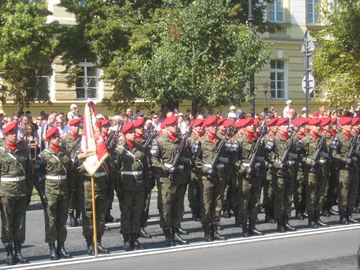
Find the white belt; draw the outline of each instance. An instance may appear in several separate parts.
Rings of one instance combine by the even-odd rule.
[[[142,174],[144,172],[140,171],[122,171],[121,173],[124,175],[132,175],[137,176]]]
[[[1,179],[0,177],[1,181],[6,182],[13,182],[25,180],[25,176],[21,176],[19,177],[1,177]]]
[[[292,165],[295,164],[295,161],[289,161],[291,160],[287,161],[288,165]]]
[[[184,165],[178,165],[178,168],[182,170],[184,169]]]
[[[172,168],[174,166],[172,164],[164,163],[164,166],[168,168]]]
[[[210,164],[204,164],[204,166],[208,168],[212,168],[212,165]]]
[[[49,175],[45,175],[46,180],[47,179],[54,180],[64,180],[68,177],[65,175],[53,176]]]
[[[326,163],[326,160],[325,159],[321,159],[320,158],[319,163],[324,164]]]
[[[249,167],[250,165],[250,163],[243,163],[245,162],[241,163],[241,165],[245,167]]]
[[[99,172],[101,173],[96,173],[92,176],[96,178],[97,177],[105,176],[107,174],[104,172]],[[85,173],[82,175],[89,177],[91,177],[91,175],[87,173]]]

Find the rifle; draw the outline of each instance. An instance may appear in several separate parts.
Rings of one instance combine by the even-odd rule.
[[[348,154],[347,159],[351,159],[353,158],[353,154],[355,150],[356,143],[358,139],[358,136],[360,135],[357,135],[352,138],[350,148]],[[347,163],[345,167],[347,169],[351,168],[350,167],[350,164]]]
[[[152,126],[150,130],[146,140],[143,146],[144,146],[145,149],[147,149],[147,148],[152,141],[155,136],[157,132],[155,128],[155,126]]]
[[[249,165],[250,166],[245,169],[246,177],[249,178],[250,178],[253,173],[255,166],[256,160],[256,156],[260,147],[262,137],[265,135],[263,131],[266,121],[263,121],[260,127],[260,136],[257,140],[255,145],[252,149],[250,157]]]
[[[294,129],[293,129],[289,137],[289,139],[287,147],[283,154],[282,158],[281,159],[281,164],[285,164],[287,162],[289,155],[289,153],[294,143],[294,139],[293,135]]]
[[[193,127],[191,126],[188,131],[183,138],[177,150],[176,154],[172,163],[172,168],[176,169],[178,166],[179,161],[181,157],[181,153],[182,153],[187,141],[187,139],[191,134]],[[169,173],[169,177],[168,177],[172,182],[174,175],[174,173],[175,171]]]
[[[115,141],[114,143],[114,138],[116,135],[116,131],[114,130],[112,130],[107,140],[104,142],[108,149],[112,149],[114,145]],[[119,120],[117,124],[118,126],[117,132],[118,130],[118,132],[122,129],[124,122],[121,120]]]

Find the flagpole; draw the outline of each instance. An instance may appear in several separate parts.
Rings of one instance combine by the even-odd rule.
[[[96,218],[96,211],[95,194],[95,183],[93,175],[91,178],[92,200],[92,210],[93,228],[93,237],[94,245],[95,257],[98,257],[97,237],[97,233]]]

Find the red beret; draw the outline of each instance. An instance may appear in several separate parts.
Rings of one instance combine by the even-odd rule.
[[[228,120],[224,121],[223,126],[226,128],[230,127],[234,122],[234,119],[226,119]]]
[[[282,118],[278,119],[277,125],[280,126],[284,125],[288,125],[289,123],[289,118]]]
[[[103,119],[105,120],[99,120],[101,121],[101,125],[102,127],[106,126],[110,124],[108,119]]]
[[[323,127],[329,125],[331,122],[331,118],[322,118],[321,121],[321,126]]]
[[[204,121],[205,120],[200,119],[197,119],[193,120],[191,125],[195,127],[202,126]]]
[[[134,122],[129,122],[123,127],[122,132],[124,134],[128,132],[133,129],[134,129]]]
[[[46,139],[50,139],[51,137],[60,135],[59,131],[57,127],[53,127],[47,131],[46,134]]]
[[[355,117],[353,118],[352,119],[352,124],[353,126],[358,124],[360,119],[359,117]]]
[[[321,119],[319,118],[312,118],[310,119],[308,124],[311,125],[319,125],[321,123]]]
[[[308,124],[311,119],[312,118],[304,118],[304,124]]]
[[[253,124],[256,125],[258,125],[260,121],[260,119],[256,118],[253,119]]]
[[[299,126],[305,124],[305,118],[303,118],[297,117],[299,118],[295,118],[293,121],[293,125],[295,126]]]
[[[352,121],[352,118],[350,117],[341,117],[339,121],[340,125],[351,125]]]
[[[336,118],[331,118],[331,120],[333,124],[337,124],[337,118],[335,117]]]
[[[313,117],[319,117],[320,113],[317,111],[316,110],[313,114]]]
[[[205,120],[203,124],[204,128],[205,127],[212,125],[217,122],[217,116],[213,116],[215,115],[211,116],[206,119]]]
[[[162,124],[163,124],[164,127],[171,125],[177,122],[177,117],[175,115],[171,115],[173,116],[168,117],[164,120]]]
[[[267,122],[267,125],[268,127],[272,126],[276,126],[277,124],[278,118],[272,118]]]
[[[79,125],[81,121],[81,119],[80,118],[76,118],[69,121],[69,126]]]
[[[223,125],[223,124],[225,121],[225,119],[223,118],[218,118],[217,123],[218,126]]]
[[[240,119],[240,120],[236,122],[235,127],[236,128],[243,128],[253,123],[253,119],[251,118],[247,118],[243,119]]]
[[[9,132],[13,130],[18,128],[18,126],[16,122],[12,122],[7,125],[6,126],[3,130],[3,134],[5,135]]]
[[[139,117],[134,121],[133,122],[134,128],[136,128],[143,127],[145,120],[144,118],[140,117]]]

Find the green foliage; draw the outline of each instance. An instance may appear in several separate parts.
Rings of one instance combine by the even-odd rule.
[[[1,102],[5,103],[7,97],[13,97],[15,103],[18,103],[20,108],[27,106],[32,102],[39,101],[49,101],[49,96],[48,89],[44,83],[44,79],[51,74],[51,65],[55,56],[54,52],[57,42],[54,36],[58,25],[55,23],[45,25],[47,17],[50,13],[44,3],[29,3],[26,1],[0,1],[0,77],[2,81],[0,98]]]
[[[341,105],[349,107],[359,101],[360,93],[360,13],[360,8],[359,1],[355,0],[338,0],[336,6],[322,6],[322,12],[324,13],[323,20],[325,27],[319,34],[317,38],[320,44],[317,49],[314,59],[314,70],[316,78],[320,80],[319,88],[326,92],[326,97],[321,101],[325,101],[334,106]]]

